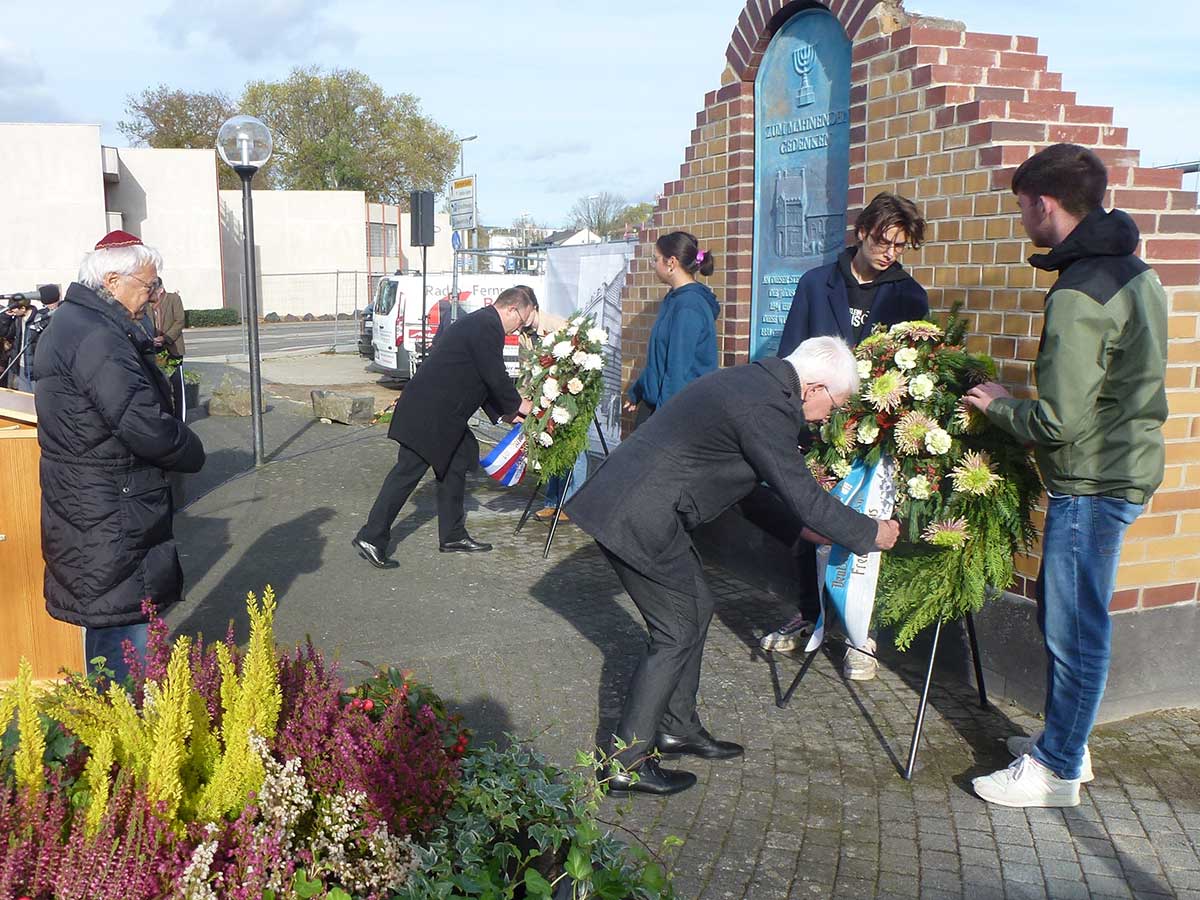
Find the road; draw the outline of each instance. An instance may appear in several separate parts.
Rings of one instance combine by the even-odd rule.
[[[260,351],[264,354],[310,349],[327,351],[334,345],[335,323],[331,322],[259,324]],[[246,354],[246,331],[244,326],[185,329],[184,335],[188,359],[195,361],[225,361],[227,357]],[[358,323],[348,320],[336,322],[336,337],[339,351],[353,350],[358,340]]]

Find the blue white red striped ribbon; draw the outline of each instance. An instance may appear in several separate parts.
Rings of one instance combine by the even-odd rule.
[[[518,424],[484,457],[480,460],[480,464],[491,478],[506,486],[513,486],[521,481],[526,467],[525,438],[522,425]]]

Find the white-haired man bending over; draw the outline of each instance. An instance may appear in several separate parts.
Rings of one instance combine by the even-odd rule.
[[[806,340],[786,359],[771,358],[713,372],[690,383],[624,441],[567,505],[571,519],[596,540],[646,621],[649,648],[632,679],[615,736],[628,746],[616,755],[624,765],[639,772],[638,781],[619,773],[609,782],[612,789],[657,794],[673,794],[696,783],[692,772],[664,770],[646,755],[656,747],[665,754],[686,754],[724,760],[742,754],[742,746],[710,736],[698,719],[696,704],[702,654],[714,601],[689,532],[715,518],[764,480],[775,488],[794,514],[813,530],[860,554],[892,547],[898,535],[898,523],[867,518],[838,502],[814,481],[796,444],[809,422],[823,421],[858,388],[855,358],[841,338],[819,337]]]

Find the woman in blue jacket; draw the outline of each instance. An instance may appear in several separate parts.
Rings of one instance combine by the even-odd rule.
[[[716,320],[719,312],[719,304],[714,293],[706,286],[695,281],[695,275],[712,276],[715,260],[711,251],[701,249],[694,235],[679,230],[658,238],[654,250],[654,269],[658,280],[671,288],[664,298],[650,333],[645,368],[627,393],[626,412],[636,412],[635,427],[666,402],[687,383],[717,368]]]

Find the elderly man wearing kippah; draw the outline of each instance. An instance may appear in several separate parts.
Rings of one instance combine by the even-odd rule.
[[[39,443],[41,448],[42,532],[47,610],[53,617],[84,627],[86,660],[103,656],[119,682],[128,674],[124,643],[144,654],[147,628],[142,602],[149,599],[160,612],[182,598],[182,572],[172,532],[173,507],[166,472],[198,472],[206,458],[200,439],[172,412],[171,388],[156,364],[154,343],[140,324],[147,302],[160,286],[161,255],[132,234],[119,230],[106,235],[82,261],[78,281],[70,285],[50,327],[40,339],[34,370]]]

